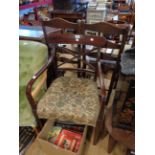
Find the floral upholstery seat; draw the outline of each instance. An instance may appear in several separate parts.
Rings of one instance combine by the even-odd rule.
[[[46,45],[45,45],[41,43],[32,41],[20,40],[19,43],[19,126],[30,126],[35,127],[36,125],[35,119],[32,112],[31,108],[26,96],[26,86],[28,82],[37,71],[44,65],[47,60],[47,56],[48,52]],[[37,96],[38,100],[41,97],[44,91],[44,87]],[[41,76],[35,84],[33,88],[34,89],[37,84],[42,80],[43,76]]]
[[[46,93],[43,97],[39,102],[37,108],[37,112],[39,117],[42,118],[47,118],[45,119],[53,118],[62,120],[66,121],[70,121],[74,120],[75,123],[85,124],[93,126],[95,127],[100,108],[99,97],[96,83],[92,80],[88,79],[84,79],[71,76],[70,77],[64,76],[65,77],[60,77],[53,81],[53,82],[48,89]]]

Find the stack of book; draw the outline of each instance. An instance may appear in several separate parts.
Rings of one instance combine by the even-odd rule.
[[[49,142],[54,144],[60,147],[74,152],[78,152],[82,138],[83,133],[84,129],[84,125],[80,125],[70,124],[59,122],[55,122],[54,126],[52,126],[50,130],[47,134],[47,139]]]

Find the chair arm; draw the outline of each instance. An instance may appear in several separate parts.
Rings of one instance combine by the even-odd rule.
[[[54,54],[55,56],[53,49],[54,49],[53,47],[51,54],[51,56],[49,58],[47,63],[35,74],[33,76],[29,82],[28,83],[26,87],[26,95],[29,102],[32,108],[33,113],[37,113],[35,112],[36,108],[36,103],[34,98],[35,94],[36,93],[38,93],[36,92],[40,90],[34,90],[32,93],[32,89],[33,85],[36,81],[43,73],[45,74],[48,67],[50,66],[54,59]],[[39,87],[41,87],[44,81],[44,78],[43,78],[40,85],[36,88],[39,89]]]
[[[44,84],[47,78],[47,70],[46,70],[42,73],[42,77],[43,76],[41,80],[37,85],[32,92],[32,97],[35,99],[41,89],[41,88]]]

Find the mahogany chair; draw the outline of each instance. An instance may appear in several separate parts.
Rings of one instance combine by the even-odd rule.
[[[103,66],[103,71],[104,69],[107,70],[112,69],[113,71],[109,88],[108,87],[107,101],[106,103],[108,104],[111,92],[115,82],[117,81],[117,75],[116,77],[118,71],[120,59],[120,56],[124,49],[125,44],[127,39],[128,31],[128,27],[126,26],[117,26],[117,25],[106,22],[99,22],[101,23],[89,24],[83,23],[81,26],[81,30],[83,30],[82,34],[88,34],[89,32],[93,33],[98,36],[102,36],[109,40],[109,44],[107,44],[107,48],[103,49],[102,48],[101,57],[101,62]],[[89,60],[94,60],[90,58],[95,58],[97,57],[97,53],[95,52],[93,54],[93,52],[89,54]],[[94,51],[97,49],[93,48],[92,47],[91,51]],[[107,49],[108,47],[108,51]],[[110,53],[109,51],[110,49]]]
[[[53,71],[55,76],[52,82],[47,91],[41,100],[37,103],[31,94],[31,90],[34,83],[50,65],[52,63],[51,61],[46,64],[29,82],[27,86],[27,96],[34,113],[37,114],[38,118],[51,119],[49,118],[56,119],[66,121],[71,121],[75,123],[88,125],[94,127],[94,138],[93,143],[96,144],[99,139],[101,131],[103,131],[103,118],[105,102],[105,90],[103,81],[103,77],[100,60],[100,50],[98,50],[98,57],[96,60],[95,65],[92,65],[82,59],[81,62],[86,64],[86,69],[77,67],[71,68],[63,65],[66,63],[58,64]],[[98,47],[99,49],[105,47],[110,44],[113,45],[113,43],[109,43],[104,37],[90,36],[70,34],[53,34],[48,37],[48,41],[51,45],[51,59],[54,60],[57,55],[57,47],[61,44],[71,44],[77,46],[79,45],[90,45]],[[84,55],[88,54],[81,46],[78,49],[77,53],[72,59],[65,61],[67,63],[72,62],[73,59],[80,58]],[[98,88],[96,81],[98,81],[99,89]]]

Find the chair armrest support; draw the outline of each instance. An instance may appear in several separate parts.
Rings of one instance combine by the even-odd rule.
[[[47,71],[45,70],[42,74],[42,76],[41,80],[37,85],[32,92],[33,99],[34,98],[36,98],[39,92],[46,81],[47,77]]]
[[[105,98],[106,94],[105,87],[103,79],[104,81],[104,79],[101,66],[101,62],[99,60],[97,64],[98,66],[97,65],[98,71],[98,78],[100,86],[100,94],[101,98]]]
[[[47,63],[35,74],[33,76],[29,82],[28,83],[26,87],[26,95],[29,102],[32,108],[33,113],[35,114],[36,109],[36,105],[37,105],[35,100],[32,94],[32,87],[33,85],[36,81],[47,69],[51,64],[52,63],[54,59],[54,54],[55,56],[54,52],[54,48],[52,48],[51,52],[51,56],[49,58]]]

